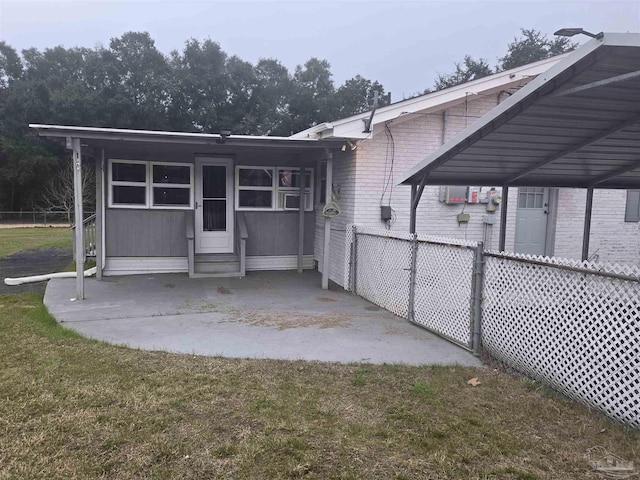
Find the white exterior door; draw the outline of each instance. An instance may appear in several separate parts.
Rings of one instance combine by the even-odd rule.
[[[233,161],[229,159],[224,159],[197,157],[195,163],[196,167],[195,180],[195,253],[232,253],[234,244],[233,172]]]
[[[546,255],[546,246],[549,205],[549,190],[545,188],[533,187],[520,187],[518,190],[518,201],[516,217],[515,246],[515,252],[534,255]]]

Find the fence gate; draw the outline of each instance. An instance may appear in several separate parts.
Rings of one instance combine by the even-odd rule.
[[[380,306],[468,349],[473,348],[474,314],[473,276],[476,243],[430,236],[417,236],[384,230],[364,229],[353,226],[347,237],[347,260],[348,272],[344,281],[353,292]]]

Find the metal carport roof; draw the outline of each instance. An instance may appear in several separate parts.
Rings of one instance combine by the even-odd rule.
[[[640,188],[640,34],[608,33],[588,42],[531,82],[405,173],[400,180],[401,184],[528,186],[555,187]]]

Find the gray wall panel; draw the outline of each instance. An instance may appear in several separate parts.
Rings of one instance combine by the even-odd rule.
[[[105,227],[107,256],[175,256],[182,257],[187,256],[187,244],[185,230],[185,214],[192,212],[164,210],[107,209]]]
[[[257,212],[245,211],[245,216],[249,238],[247,240],[247,255],[265,256],[298,255],[298,211],[284,212]],[[313,254],[313,248],[315,229],[315,221],[314,212],[305,212],[305,230],[304,255]]]

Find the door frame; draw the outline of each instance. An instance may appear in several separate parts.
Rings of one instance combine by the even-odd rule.
[[[227,157],[219,157],[197,156],[195,159],[195,186],[194,190],[195,240],[195,253],[210,254],[234,253],[234,248],[235,219],[234,196],[234,162],[233,158]],[[211,165],[225,166],[226,170],[226,229],[223,235],[227,237],[226,246],[217,248],[204,248],[202,244],[204,236],[210,233],[215,234],[220,232],[204,232],[202,222],[201,211],[203,200],[202,182],[203,178],[202,173],[202,167]]]

